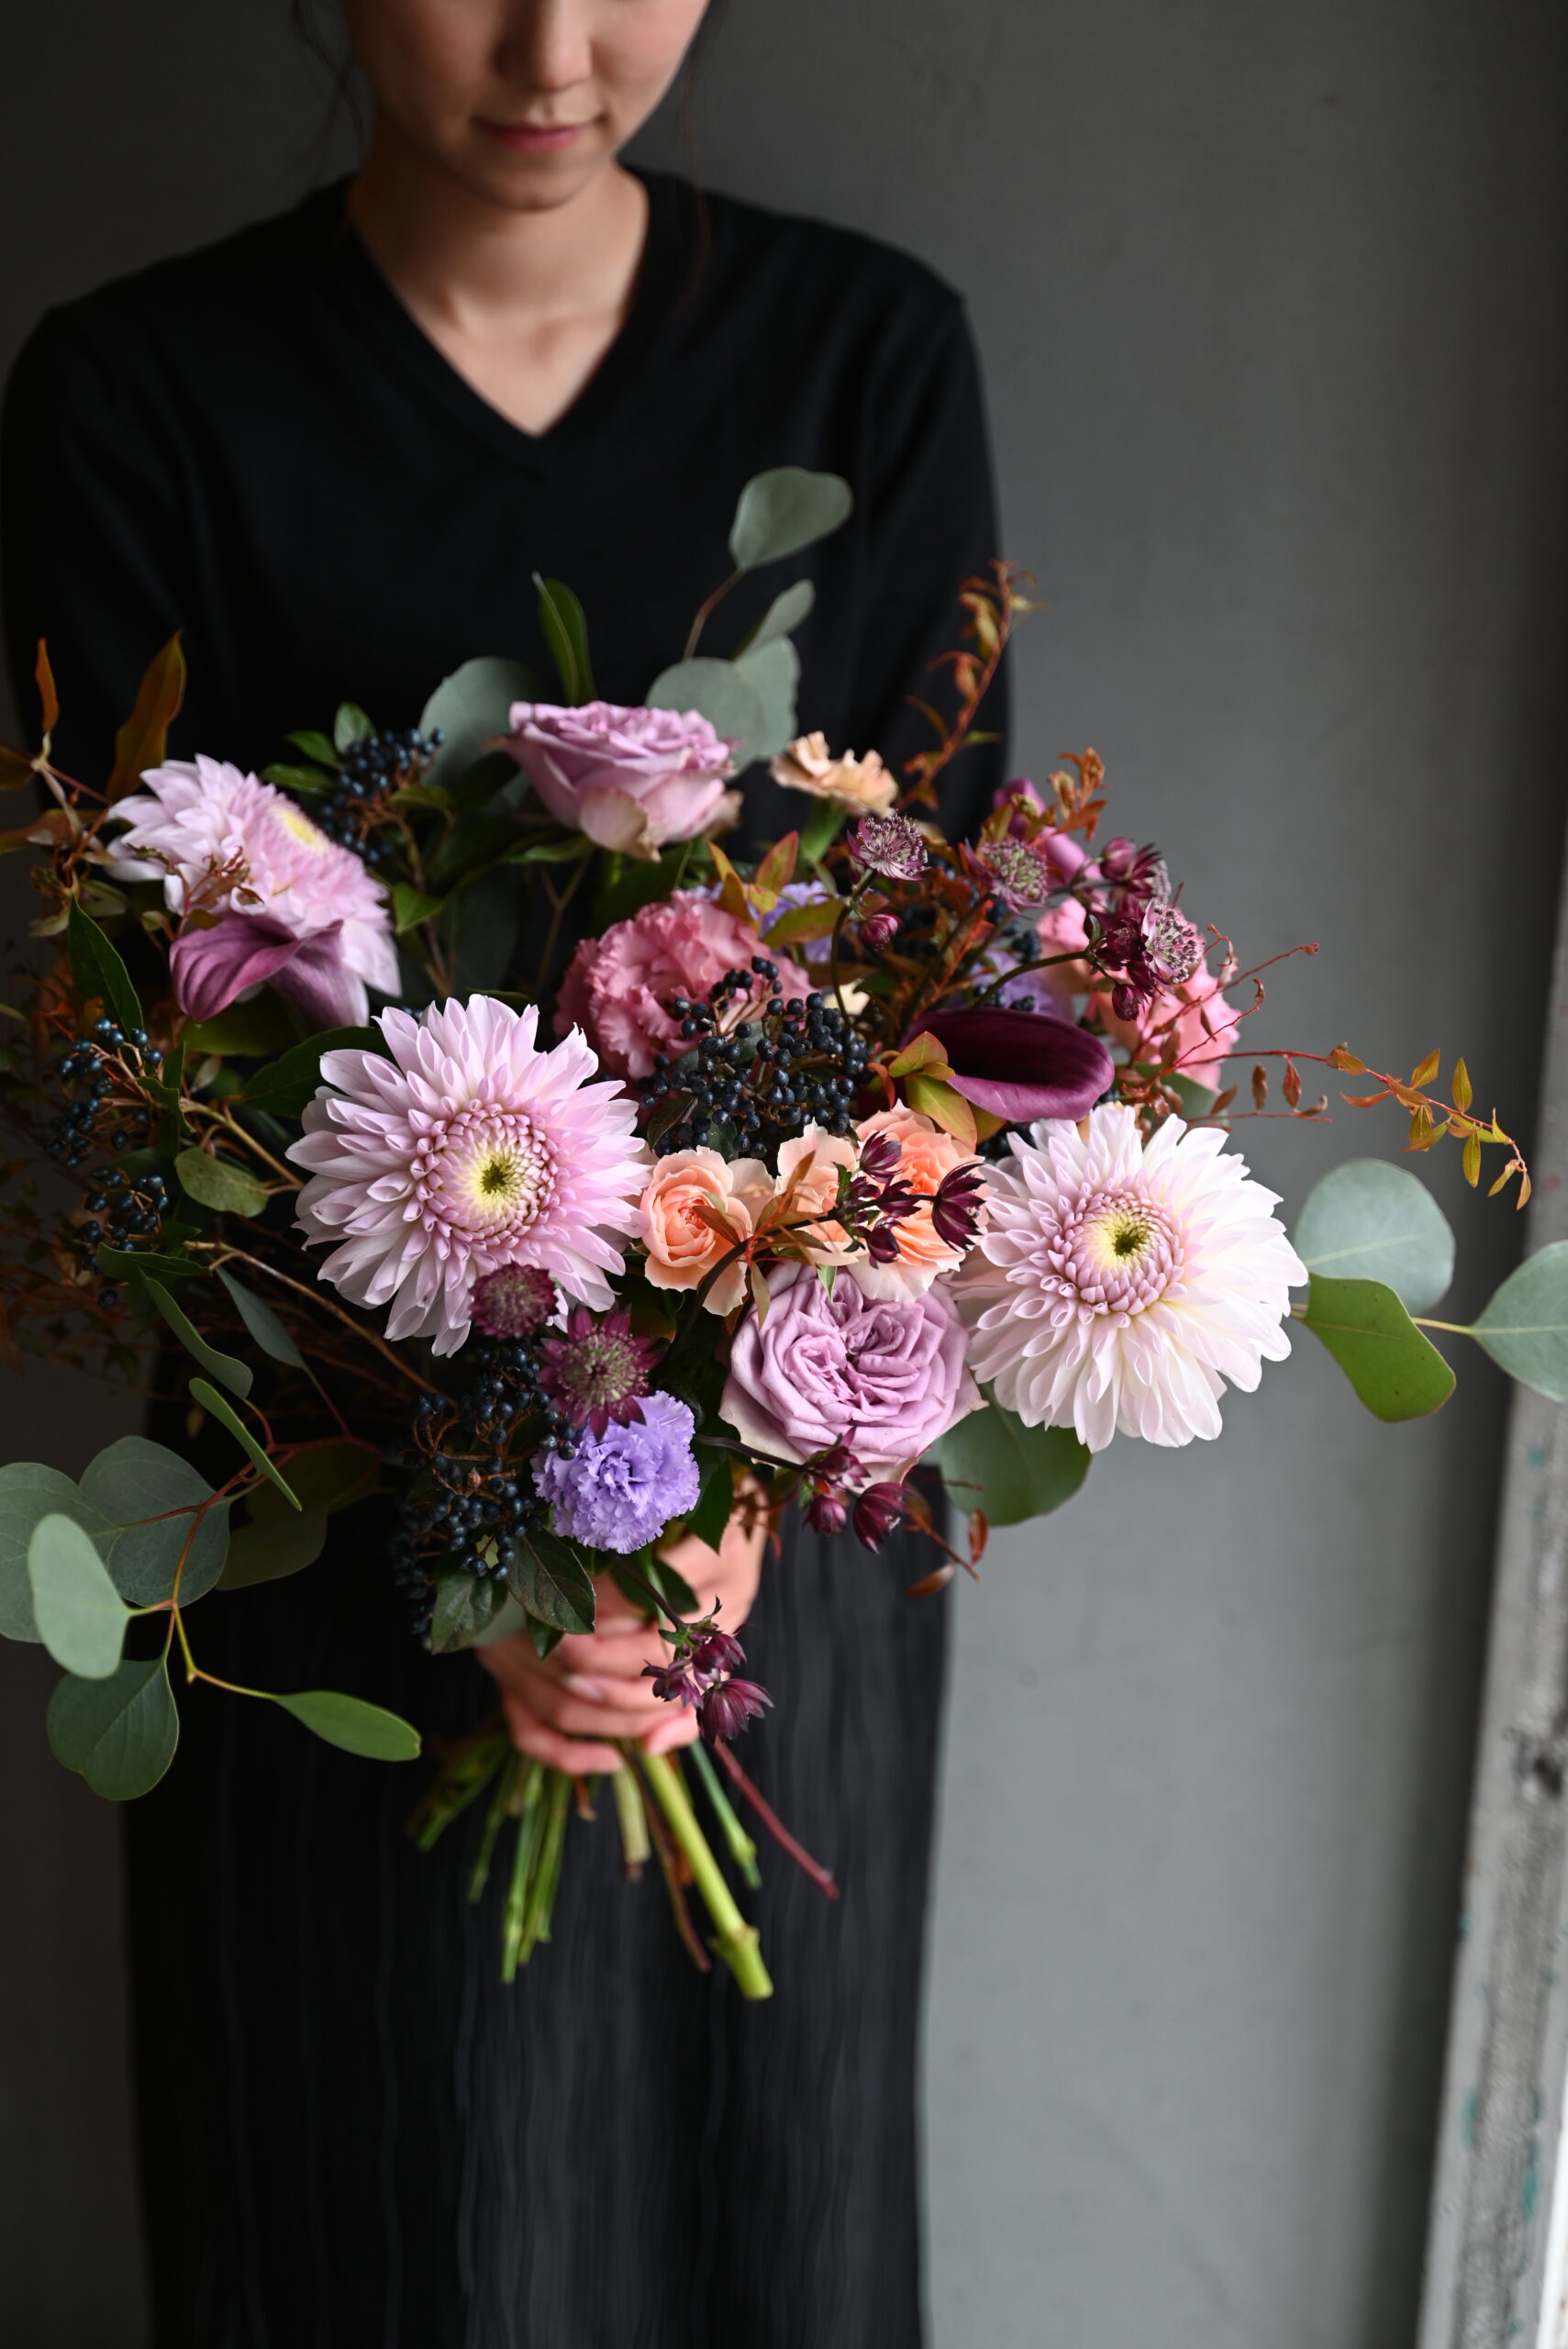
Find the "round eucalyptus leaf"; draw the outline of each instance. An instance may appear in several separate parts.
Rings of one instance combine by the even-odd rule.
[[[1560,1402],[1568,1401],[1568,1241],[1550,1243],[1525,1260],[1500,1286],[1472,1327],[1472,1334],[1509,1375],[1537,1392]]]
[[[312,1690],[272,1697],[274,1701],[324,1741],[352,1753],[375,1760],[404,1761],[417,1759],[422,1747],[419,1734],[407,1721],[383,1708],[335,1690]]]
[[[1029,1427],[1014,1413],[993,1401],[960,1420],[935,1446],[933,1454],[955,1507],[967,1512],[980,1508],[992,1527],[1011,1526],[1051,1511],[1070,1499],[1083,1485],[1092,1456],[1070,1427]]]
[[[244,1168],[194,1146],[180,1150],[174,1164],[182,1188],[191,1198],[214,1210],[252,1219],[263,1211],[268,1198],[265,1187]]]
[[[40,1518],[29,1540],[28,1563],[34,1616],[39,1638],[52,1658],[68,1672],[89,1679],[105,1680],[120,1663],[128,1613],[91,1537],[72,1517],[54,1511]]]
[[[747,740],[747,753],[753,760],[772,758],[795,738],[796,730],[796,690],[800,670],[799,656],[790,640],[781,637],[744,651],[731,665],[755,691],[762,710],[760,730]]]
[[[802,579],[783,591],[774,599],[742,649],[742,652],[759,650],[764,645],[792,633],[809,615],[815,603],[815,588],[810,579]]]
[[[727,661],[700,657],[676,664],[661,674],[648,692],[648,707],[684,713],[695,710],[706,718],[718,735],[736,742],[736,764],[743,766],[751,755],[750,744],[766,732],[766,718],[762,696],[736,664]]]
[[[213,1489],[190,1464],[167,1448],[141,1436],[128,1436],[98,1453],[82,1476],[82,1494],[99,1514],[118,1528],[107,1554],[108,1571],[122,1597],[132,1606],[152,1606],[170,1597],[181,1555],[191,1534],[195,1507],[212,1498]],[[213,1588],[222,1570],[228,1545],[229,1503],[226,1500],[208,1508],[191,1543],[179,1585],[182,1604],[193,1602]]]
[[[1343,1371],[1362,1402],[1380,1420],[1398,1422],[1429,1415],[1445,1403],[1456,1384],[1451,1367],[1425,1334],[1415,1327],[1398,1296],[1385,1283],[1359,1278],[1338,1279],[1313,1273],[1305,1321]]]
[[[839,476],[787,465],[754,476],[741,490],[729,539],[729,551],[737,568],[743,572],[798,551],[839,529],[852,510],[853,497],[848,483]]]
[[[51,1512],[70,1517],[88,1532],[102,1556],[106,1558],[118,1531],[71,1479],[59,1471],[38,1463],[17,1462],[0,1468],[0,1636],[36,1642],[40,1637],[34,1615],[28,1554],[33,1531],[41,1519]]]
[[[178,1738],[178,1716],[163,1656],[146,1661],[122,1663],[110,1676],[96,1681],[67,1675],[55,1688],[49,1709],[46,1730],[53,1754],[67,1767],[81,1773],[95,1791],[110,1800],[129,1800],[150,1790],[164,1775],[173,1756]]]
[[[1453,1274],[1454,1237],[1447,1219],[1424,1185],[1409,1170],[1381,1160],[1362,1159],[1343,1163],[1323,1177],[1309,1192],[1292,1230],[1292,1241],[1309,1272],[1332,1277],[1376,1280],[1393,1290],[1410,1314],[1429,1312],[1448,1289]]]
[[[296,1515],[279,1499],[279,1514],[239,1525],[231,1534],[227,1559],[217,1586],[227,1592],[285,1577],[310,1566],[319,1557],[327,1537],[328,1519],[325,1509],[308,1508]]]
[[[509,731],[509,712],[514,702],[539,698],[538,682],[530,669],[517,662],[492,655],[468,660],[441,682],[426,704],[419,721],[419,732],[427,737],[439,729],[447,739],[424,771],[422,782],[451,785],[462,777],[484,754],[486,742]]]

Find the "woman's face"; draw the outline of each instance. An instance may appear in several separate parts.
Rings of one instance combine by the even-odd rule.
[[[382,117],[405,141],[485,201],[517,209],[549,208],[569,200],[644,122],[670,85],[709,0],[345,0],[344,17],[353,49]]]

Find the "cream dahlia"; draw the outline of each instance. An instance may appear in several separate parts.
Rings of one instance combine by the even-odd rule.
[[[1250,1392],[1259,1385],[1262,1362],[1287,1356],[1288,1289],[1308,1277],[1272,1209],[1277,1197],[1252,1180],[1216,1128],[1189,1129],[1172,1117],[1144,1149],[1133,1110],[1113,1104],[1091,1110],[1086,1141],[1071,1121],[1041,1121],[1010,1141],[1012,1163],[988,1170],[990,1224],[951,1286],[972,1332],[969,1361],[974,1375],[1029,1425],[1071,1425],[1092,1451],[1104,1448],[1118,1431],[1168,1446],[1218,1435],[1224,1380]]]
[[[389,1054],[346,1048],[322,1056],[323,1085],[304,1113],[304,1134],[287,1154],[311,1174],[298,1197],[300,1226],[311,1242],[338,1242],[319,1274],[361,1307],[391,1306],[388,1337],[431,1336],[436,1354],[452,1353],[468,1337],[475,1282],[505,1265],[534,1265],[550,1275],[569,1298],[603,1309],[614,1302],[606,1275],[624,1270],[621,1242],[638,1229],[637,1198],[646,1178],[648,1155],[634,1133],[635,1105],[616,1082],[595,1080],[599,1063],[578,1030],[549,1052],[536,1049],[537,1007],[519,1011],[486,996],[433,1006],[417,1018],[393,1008],[378,1018]]]
[[[386,893],[352,852],[332,841],[287,795],[224,762],[199,755],[194,762],[171,762],[143,774],[144,791],[124,799],[113,813],[129,827],[116,843],[111,871],[119,878],[161,880],[169,910],[181,915],[193,904],[221,917],[220,930],[190,930],[185,963],[198,966],[213,958],[222,965],[222,983],[198,980],[194,968],[180,998],[200,990],[199,1016],[210,1016],[222,985],[233,981],[225,1001],[267,976],[287,994],[294,957],[247,963],[241,921],[265,921],[255,939],[262,952],[292,940],[317,941],[294,975],[305,1008],[357,1026],[368,1018],[367,987],[395,994],[400,982]]]

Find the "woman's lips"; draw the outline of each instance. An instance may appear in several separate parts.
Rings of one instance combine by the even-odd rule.
[[[528,153],[547,152],[567,146],[591,126],[586,121],[558,125],[505,124],[483,120],[481,126],[485,132],[514,151]]]

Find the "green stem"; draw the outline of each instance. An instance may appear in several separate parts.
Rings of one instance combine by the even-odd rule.
[[[757,1847],[745,1830],[728,1798],[705,1742],[700,1739],[688,1750],[731,1855],[749,1887],[759,1888],[762,1880],[757,1860]]]
[[[550,1940],[550,1927],[561,1869],[566,1820],[573,1783],[567,1773],[552,1772],[542,1805],[542,1829],[539,1858],[528,1894],[520,1952],[520,1963],[526,1964],[536,1943]]]
[[[629,1880],[638,1880],[652,1852],[644,1808],[632,1768],[625,1762],[610,1780],[623,1847],[623,1873]]]
[[[1418,1317],[1411,1317],[1416,1327],[1437,1330],[1454,1334],[1473,1335],[1472,1325],[1458,1325],[1440,1320]]]
[[[673,1755],[642,1752],[639,1757],[646,1778],[659,1802],[673,1838],[684,1858],[717,1930],[713,1946],[730,1967],[743,1996],[755,2000],[772,1996],[773,1986],[761,1954],[758,1930],[745,1921],[702,1829]]]
[[[502,1980],[508,1985],[514,1980],[519,1962],[528,1893],[539,1822],[539,1799],[545,1765],[533,1756],[524,1765],[512,1807],[519,1811],[517,1839],[503,1920],[502,1954]]]
[[[497,1775],[484,1824],[480,1846],[471,1875],[468,1898],[471,1903],[478,1903],[486,1886],[495,1846],[509,1807],[515,1781],[522,1765],[520,1757],[515,1753],[508,1756]]]

